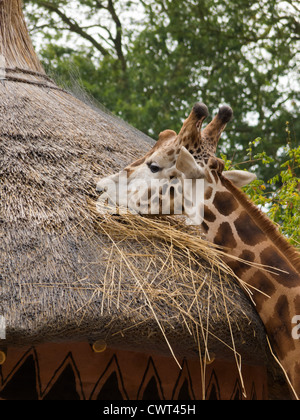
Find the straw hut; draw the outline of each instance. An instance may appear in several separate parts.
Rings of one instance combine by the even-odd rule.
[[[95,188],[97,178],[115,172],[149,149],[153,141],[112,115],[79,100],[55,84],[45,73],[36,55],[29,37],[22,12],[21,0],[0,0],[0,9],[0,281],[0,399],[246,399],[266,399],[274,394],[274,379],[280,386],[280,397],[287,396],[280,373],[275,367],[267,345],[264,329],[251,302],[236,280],[226,270],[214,252],[202,245],[201,252],[189,251],[187,233],[177,221],[144,219],[121,221],[116,218],[102,221],[94,214],[92,203],[97,199]]]

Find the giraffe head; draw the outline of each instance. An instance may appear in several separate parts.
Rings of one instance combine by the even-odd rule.
[[[199,211],[198,201],[203,201],[205,192],[210,184],[217,183],[218,177],[221,173],[239,187],[247,184],[254,179],[255,175],[242,171],[223,171],[224,167],[223,161],[215,157],[218,141],[227,124],[231,119],[233,114],[231,108],[227,106],[221,107],[218,113],[203,131],[201,130],[203,122],[208,115],[207,106],[198,102],[193,108],[189,116],[184,122],[179,134],[172,130],[166,130],[160,133],[157,143],[146,155],[129,165],[125,169],[118,173],[100,180],[97,185],[97,191],[101,193],[101,202],[108,201],[112,204],[130,209],[137,213],[146,214],[185,214],[197,225],[200,221],[201,215]]]

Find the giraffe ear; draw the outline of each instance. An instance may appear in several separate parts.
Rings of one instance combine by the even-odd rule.
[[[190,152],[183,146],[181,149],[176,162],[176,169],[183,173],[187,179],[199,179],[204,178],[204,173],[196,162],[194,158]]]
[[[256,175],[247,171],[235,170],[231,171],[223,171],[222,174],[225,178],[231,181],[235,186],[240,188],[249,184],[257,178]]]

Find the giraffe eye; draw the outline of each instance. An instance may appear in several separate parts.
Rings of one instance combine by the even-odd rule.
[[[152,163],[149,165],[149,169],[150,169],[152,173],[156,173],[160,171],[162,169],[156,164]]]

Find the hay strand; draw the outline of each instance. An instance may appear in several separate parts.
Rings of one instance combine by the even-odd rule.
[[[214,302],[223,302],[231,343],[230,347],[233,353],[237,368],[244,397],[247,397],[242,372],[242,358],[236,348],[235,339],[232,327],[233,320],[228,309],[228,304],[234,304],[229,299],[224,289],[224,282],[239,280],[228,266],[223,261],[224,252],[217,247],[206,242],[201,236],[197,228],[186,225],[183,218],[166,217],[162,218],[149,218],[122,212],[122,216],[107,215],[99,217],[94,206],[90,203],[94,220],[99,231],[108,236],[118,250],[123,263],[130,269],[145,297],[146,303],[151,309],[153,315],[176,362],[180,366],[169,340],[159,319],[166,319],[167,315],[160,309],[158,313],[155,303],[158,291],[166,307],[172,307],[187,328],[195,337],[195,343],[198,349],[202,388],[205,391],[205,380],[206,366],[210,359],[209,337],[211,333],[210,328],[211,314],[211,297],[214,296]],[[128,256],[118,248],[117,242],[121,243],[133,240],[138,244],[142,254],[155,260],[163,251],[163,262],[160,268],[150,281],[145,280],[145,273],[139,278],[133,271],[132,266],[127,260]],[[157,279],[162,272],[167,273],[172,272],[172,280],[175,290],[162,293],[162,284],[157,285]],[[204,295],[206,302],[206,312],[204,316],[200,308]],[[203,265],[205,261],[209,266],[209,272]],[[213,274],[217,277],[218,281],[212,281]],[[153,253],[149,255],[149,249],[153,249]],[[176,304],[180,296],[180,305]],[[180,289],[182,284],[186,290]],[[186,296],[190,297],[187,304]],[[187,296],[186,289],[190,290]]]

